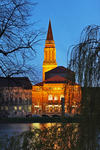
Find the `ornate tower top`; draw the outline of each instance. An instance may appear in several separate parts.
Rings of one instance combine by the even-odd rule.
[[[56,52],[55,43],[53,39],[53,37],[51,25],[51,21],[49,19],[49,23],[47,35],[45,43],[44,54],[43,69],[43,82],[45,79],[45,72],[46,72],[53,69],[57,67],[56,58]]]
[[[46,40],[53,40],[53,36],[52,32],[51,21],[49,19],[49,24],[48,29],[47,36]]]

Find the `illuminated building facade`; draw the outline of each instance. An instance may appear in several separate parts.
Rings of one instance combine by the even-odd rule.
[[[45,79],[45,72],[46,72],[53,69],[57,67],[56,58],[56,52],[55,43],[53,39],[52,28],[51,27],[51,23],[49,20],[49,24],[47,36],[45,43],[44,54],[43,69],[43,82]]]
[[[27,77],[14,77],[10,78],[4,77],[0,77],[0,114],[5,115],[9,115],[13,117],[16,116],[21,116],[25,115],[29,113],[31,113],[32,109],[31,111],[32,105],[32,87],[31,83]]]
[[[56,59],[56,52],[55,43],[53,37],[51,25],[51,23],[49,20],[49,24],[47,36],[45,43],[44,53],[43,70],[43,81],[32,86],[32,113],[37,114],[61,114],[61,99],[62,97],[65,98],[65,113],[70,112],[70,113],[74,113],[79,112],[81,96],[81,87],[77,84],[75,82],[75,73],[72,71],[62,66],[57,66]]]

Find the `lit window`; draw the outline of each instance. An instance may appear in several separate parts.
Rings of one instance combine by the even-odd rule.
[[[5,106],[5,110],[8,110],[8,106]]]
[[[58,100],[58,97],[56,96],[54,96],[54,100]]]
[[[14,110],[17,110],[17,106],[14,106]]]
[[[49,112],[53,112],[53,108],[51,106],[49,109]]]
[[[49,95],[48,98],[48,100],[53,100],[53,96],[51,95]]]
[[[58,106],[55,106],[54,109],[55,112],[58,112]]]
[[[31,106],[28,106],[28,112],[31,112]]]
[[[23,109],[21,108],[23,107],[19,106],[19,110]]]
[[[61,95],[60,97],[60,101],[63,97],[64,99],[64,95]]]

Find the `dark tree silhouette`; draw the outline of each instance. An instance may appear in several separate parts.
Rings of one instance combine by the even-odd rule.
[[[96,106],[98,101],[99,89],[95,88],[96,87],[100,87],[100,26],[95,25],[91,25],[89,26],[88,26],[82,31],[80,39],[79,44],[73,46],[71,52],[68,51],[69,54],[70,52],[70,57],[69,68],[70,68],[75,71],[76,74],[76,78],[80,85],[83,87],[82,92],[82,99],[81,103],[82,109],[86,115],[89,114],[93,115],[94,110],[96,110]]]
[[[33,18],[31,18],[31,14],[35,12],[33,12],[35,5],[36,7],[36,3],[34,2],[31,3],[29,0],[1,0],[0,3],[0,75],[5,76],[12,76],[18,74],[22,74],[24,75],[28,73],[29,74],[34,73],[33,69],[30,64],[31,64],[31,61],[36,53],[36,46],[41,39],[41,34],[42,34],[40,30],[36,30],[35,22]]]
[[[76,45],[72,47],[71,52],[71,56],[70,54],[71,59],[70,60],[69,67],[75,71],[77,80],[79,83],[80,84],[85,87],[95,87],[100,86],[100,26],[95,25],[92,25],[88,26],[82,31],[80,39],[79,44]]]

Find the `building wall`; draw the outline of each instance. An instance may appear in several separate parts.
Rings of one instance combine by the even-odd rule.
[[[31,112],[32,100],[32,90],[30,89],[24,89],[20,87],[7,87],[3,88],[0,88],[0,112],[4,113],[6,112],[11,115],[13,116],[16,115],[24,115],[30,112]]]
[[[50,114],[61,114],[61,98],[64,97],[65,99],[65,112],[68,113],[68,112],[71,113],[79,112],[80,103],[81,99],[81,89],[79,85],[67,85],[63,83],[53,83],[51,84],[45,84],[42,86],[33,86],[32,91],[32,113],[37,114],[45,114],[43,113]]]

